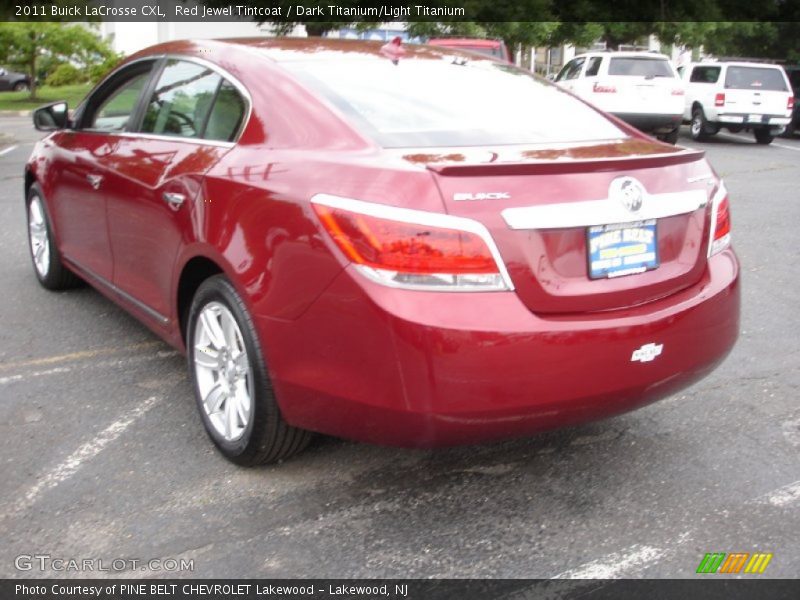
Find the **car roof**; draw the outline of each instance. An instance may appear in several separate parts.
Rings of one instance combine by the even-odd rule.
[[[428,44],[435,45],[439,44],[444,45],[448,45],[459,46],[463,45],[467,46],[492,47],[492,48],[500,46],[501,42],[499,40],[475,38],[432,38],[428,40]]]
[[[669,57],[663,54],[657,52],[641,51],[606,51],[601,50],[597,51],[592,51],[579,54],[575,58],[581,57],[594,56],[625,57],[631,57],[652,58],[662,60],[669,60]]]
[[[330,60],[336,58],[387,58],[381,51],[387,42],[313,37],[299,38],[260,37],[256,38],[237,38],[206,40],[182,40],[167,42],[146,48],[131,56],[128,60],[162,54],[183,54],[210,58],[216,50],[238,50],[257,55],[275,62]],[[453,52],[461,53],[462,51],[427,45],[402,43],[405,58],[426,58],[431,59],[452,56]],[[475,61],[474,53],[463,52],[465,57]]]
[[[781,69],[780,65],[769,63],[738,61],[703,61],[696,63],[692,63],[692,66],[738,66],[745,67],[768,68],[772,68]]]

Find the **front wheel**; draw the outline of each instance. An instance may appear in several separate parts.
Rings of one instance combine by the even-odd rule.
[[[754,129],[754,134],[757,144],[763,145],[767,145],[771,144],[774,138],[773,134],[769,129],[765,128]]]
[[[189,374],[192,382],[199,411],[208,435],[223,455],[232,462],[245,466],[252,466],[286,459],[304,449],[312,438],[310,432],[293,427],[285,422],[275,398],[253,322],[243,301],[230,282],[221,274],[206,280],[199,288],[193,300],[187,327],[187,351]]]
[[[60,290],[74,287],[80,283],[80,279],[67,269],[63,263],[53,235],[52,227],[48,216],[46,206],[39,186],[35,184],[28,190],[27,201],[27,216],[29,249],[36,277],[42,286],[51,290]]]

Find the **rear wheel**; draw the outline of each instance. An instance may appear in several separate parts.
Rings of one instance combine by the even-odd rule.
[[[200,414],[208,434],[221,453],[232,462],[246,466],[275,462],[290,457],[306,447],[311,438],[311,433],[291,426],[284,421],[275,397],[252,320],[243,301],[229,281],[223,275],[216,275],[206,280],[198,289],[192,303],[187,329],[187,352],[189,372]]]
[[[80,281],[63,263],[55,242],[50,221],[48,217],[45,203],[38,185],[34,184],[29,190],[27,198],[27,213],[29,248],[35,274],[41,285],[46,288],[52,290],[66,289],[77,285]]]
[[[678,142],[680,127],[677,127],[676,129],[666,134],[660,135],[659,139],[667,143],[674,145]]]
[[[774,137],[771,131],[767,128],[759,128],[754,130],[755,139],[758,144],[765,145],[772,143]]]
[[[13,87],[13,91],[19,92],[22,91],[26,91],[30,89],[28,84],[24,82],[17,82]]]

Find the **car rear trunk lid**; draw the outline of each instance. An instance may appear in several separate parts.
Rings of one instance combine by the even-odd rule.
[[[487,226],[496,241],[520,299],[535,313],[568,313],[613,310],[642,304],[677,292],[697,282],[705,271],[708,234],[706,205],[717,181],[701,152],[668,146],[652,141],[630,138],[601,144],[575,145],[560,148],[498,149],[477,149],[436,153],[405,153],[403,159],[424,164],[434,175],[448,213],[477,220]],[[638,181],[645,193],[640,214],[655,216],[656,244],[659,264],[657,268],[636,274],[610,278],[590,279],[587,229],[592,225],[609,225],[637,220],[637,215],[628,211],[619,199],[609,198],[609,190],[628,177]]]

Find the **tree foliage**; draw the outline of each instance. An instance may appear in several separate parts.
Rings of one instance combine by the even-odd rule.
[[[35,98],[37,77],[39,73],[39,64],[43,59],[55,65],[65,62],[71,63],[82,70],[116,57],[109,44],[94,31],[82,25],[70,25],[52,22],[0,22],[0,62],[27,73],[31,80],[30,97]]]

